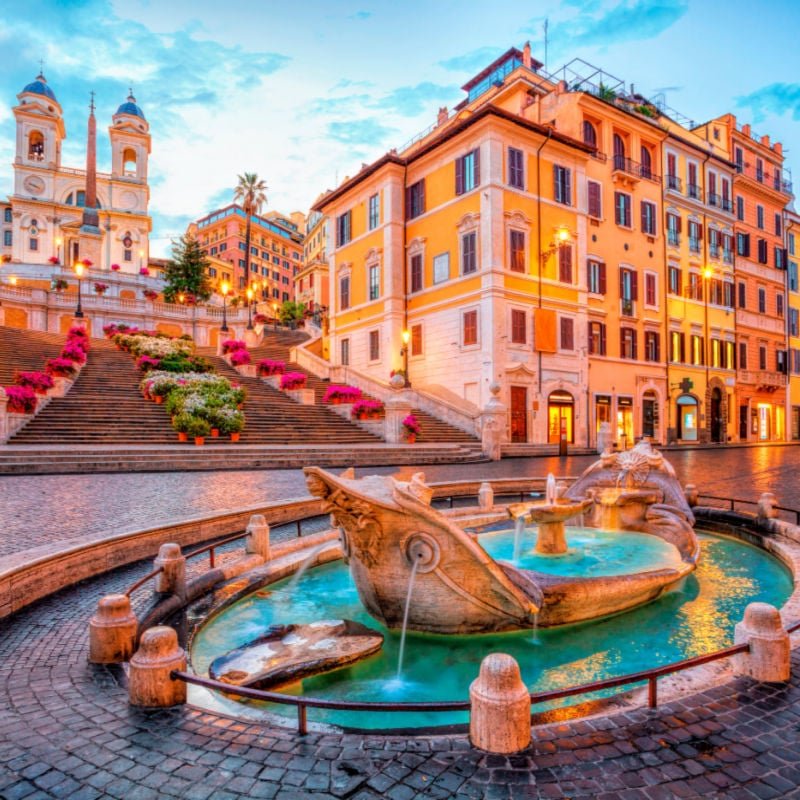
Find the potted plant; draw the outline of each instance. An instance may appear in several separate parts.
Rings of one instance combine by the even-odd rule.
[[[68,287],[68,283],[66,279],[60,278],[51,280],[51,289],[57,292],[65,291]]]
[[[15,384],[19,386],[30,387],[37,395],[46,395],[48,390],[54,387],[54,381],[51,375],[45,372],[33,371],[24,371],[15,373]]]
[[[50,264],[55,265],[61,264],[60,263],[60,259],[56,256],[51,256],[48,260]]]
[[[119,272],[121,268],[119,264],[115,263],[113,264],[111,264],[111,270],[117,272],[118,270]]]
[[[93,262],[89,259],[88,258],[84,258],[81,263],[82,263],[85,268],[88,269],[92,267],[93,266]]]
[[[250,353],[245,349],[241,349],[230,352],[230,362],[233,367],[249,365],[251,361]]]
[[[146,299],[151,301],[155,301],[158,296],[158,292],[154,290],[150,289],[143,290],[143,294]]]
[[[281,375],[280,386],[281,390],[290,390],[301,389],[305,387],[307,378],[305,374],[297,372],[289,372]]]
[[[332,385],[327,388],[322,402],[329,403],[336,405],[347,403],[353,403],[360,399],[362,395],[361,390],[357,387],[346,385]]]
[[[380,413],[384,410],[384,406],[382,402],[373,400],[368,400],[360,399],[353,404],[351,411],[351,417],[354,419],[366,420],[373,419],[379,419]]]
[[[94,290],[97,294],[101,296],[105,294],[109,287],[109,285],[101,282],[94,282]]]
[[[144,266],[142,266],[139,271],[140,276],[149,276],[150,274],[148,267]]]
[[[229,434],[232,442],[238,442],[240,438],[240,434],[244,426],[244,416],[241,412],[228,410],[226,409],[220,418],[220,429],[222,433]]]
[[[14,413],[31,414],[35,412],[37,404],[37,398],[36,394],[32,388],[28,386],[9,386],[5,390],[8,400],[7,407],[8,413]]]
[[[276,360],[264,359],[259,361],[257,366],[259,376],[266,377],[283,374],[285,372],[286,366],[285,362]]]
[[[403,419],[402,424],[405,430],[406,440],[409,444],[415,443],[417,435],[420,433],[420,425],[418,419],[412,414],[410,414]]]
[[[48,360],[45,365],[46,372],[55,377],[59,377],[70,378],[74,376],[77,371],[73,361],[66,358],[57,357]]]
[[[222,342],[222,349],[223,355],[227,355],[236,351],[246,349],[246,343],[241,340],[230,339]]]

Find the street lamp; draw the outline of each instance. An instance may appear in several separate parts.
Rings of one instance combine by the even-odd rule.
[[[84,315],[82,310],[81,301],[81,291],[82,277],[84,269],[84,263],[78,262],[73,266],[78,279],[78,292],[77,305],[75,313],[75,318],[83,318]]]
[[[278,325],[278,304],[274,302],[273,301],[272,308],[273,306],[274,322],[274,327],[275,331],[277,331]]]
[[[248,319],[247,330],[253,330],[252,315],[252,305],[254,294],[252,286],[248,286],[246,291],[248,310]]]
[[[400,353],[403,358],[404,384],[404,388],[408,388],[411,386],[408,375],[409,369],[408,363],[409,351],[409,344],[411,336],[410,331],[405,328],[402,332],[401,336],[403,344]]]
[[[221,332],[228,332],[227,320],[226,313],[226,300],[227,296],[230,291],[230,284],[226,281],[222,281],[220,285],[220,291],[222,295],[223,299],[223,320],[221,328]]]

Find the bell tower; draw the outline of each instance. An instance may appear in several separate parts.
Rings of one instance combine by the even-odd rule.
[[[62,109],[41,71],[35,80],[25,86],[17,96],[19,103],[13,110],[16,122],[16,151],[15,164],[44,169],[58,169],[61,164],[61,144],[66,135]]]
[[[151,151],[151,138],[149,132],[149,125],[131,90],[125,102],[121,104],[112,118],[112,124],[109,130],[112,155],[112,177],[117,178],[126,178],[147,184],[148,157]]]

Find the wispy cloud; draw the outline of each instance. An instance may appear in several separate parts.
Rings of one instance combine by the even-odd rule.
[[[423,82],[416,85],[399,87],[372,102],[371,107],[384,110],[392,110],[399,114],[407,116],[415,116],[429,109],[433,104],[454,98],[456,91],[452,86],[441,85],[430,82]]]
[[[490,63],[504,52],[504,48],[492,47],[480,47],[462,55],[449,58],[438,62],[439,66],[447,70],[460,72],[465,71],[470,72],[479,70]]]
[[[747,95],[736,97],[736,107],[750,110],[753,116],[753,122],[758,123],[764,121],[769,115],[780,116],[789,114],[793,120],[800,121],[800,83],[774,83],[763,87]]]
[[[327,127],[327,135],[334,140],[349,145],[368,145],[374,147],[380,147],[383,142],[387,141],[390,136],[396,133],[396,129],[387,126],[378,121],[378,118],[365,118],[346,121],[331,121]]]

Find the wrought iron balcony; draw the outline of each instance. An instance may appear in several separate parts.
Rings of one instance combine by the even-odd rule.
[[[691,184],[687,184],[687,196],[690,198],[702,201],[702,188],[697,184],[689,183]]]
[[[667,189],[675,191],[682,192],[682,182],[681,178],[675,175],[668,174],[666,177],[667,185]]]
[[[616,154],[613,157],[613,172],[620,172],[633,177],[641,179],[642,178],[658,183],[662,182],[660,176],[654,174],[651,168],[634,161],[622,155]]]

